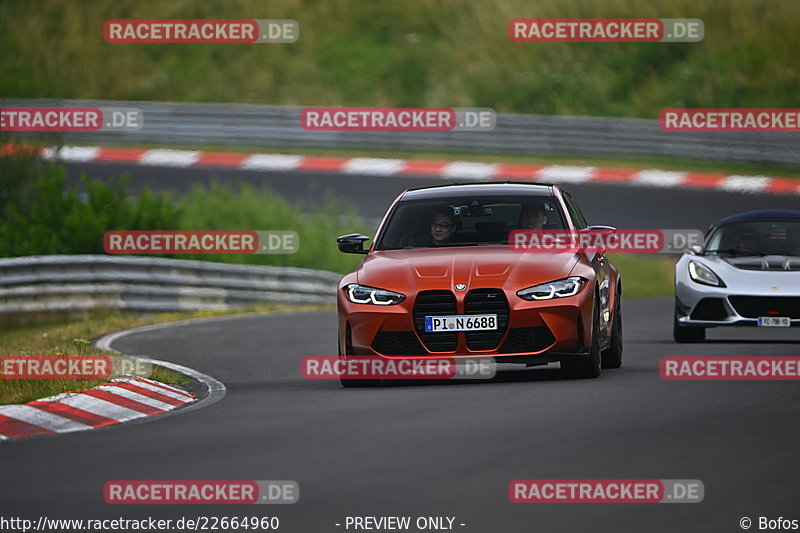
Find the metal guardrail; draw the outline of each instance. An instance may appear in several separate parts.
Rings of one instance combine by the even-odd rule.
[[[0,314],[48,311],[62,311],[110,308],[140,311],[176,311],[221,310],[233,307],[268,302],[307,304],[331,304],[335,302],[336,288],[341,275],[331,272],[297,268],[241,265],[190,260],[94,255],[50,255],[0,259]]]
[[[144,112],[144,127],[136,132],[109,132],[69,133],[64,135],[65,142],[108,143],[154,143],[168,145],[230,145],[266,148],[316,147],[331,148],[362,148],[467,152],[588,155],[597,156],[663,156],[758,164],[772,164],[800,168],[800,136],[794,133],[674,133],[661,131],[657,120],[625,118],[610,118],[504,114],[498,114],[496,128],[490,132],[318,132],[303,130],[300,125],[301,107],[206,103],[179,103],[93,100],[0,99],[0,106],[49,106],[136,107]]]

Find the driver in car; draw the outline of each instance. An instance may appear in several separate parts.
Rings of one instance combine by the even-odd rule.
[[[519,219],[518,229],[529,230],[541,230],[547,222],[547,218],[545,208],[542,203],[525,204],[520,214]]]
[[[459,219],[453,213],[451,208],[447,206],[441,206],[434,210],[431,221],[429,234],[421,236],[417,236],[409,238],[406,244],[407,247],[422,247],[445,246],[450,243],[453,236],[458,231]]]

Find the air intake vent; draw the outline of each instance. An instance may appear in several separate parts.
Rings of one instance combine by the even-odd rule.
[[[391,356],[416,355],[427,355],[427,353],[413,332],[408,331],[402,332],[397,332],[381,331],[375,337],[372,344],[372,349],[380,354]]]
[[[551,346],[555,341],[553,334],[546,326],[540,326],[536,327],[514,328],[510,330],[506,339],[500,351],[502,353],[522,353],[539,352]]]
[[[698,320],[721,321],[726,319],[728,315],[722,298],[704,298],[698,302],[691,314],[690,318],[693,320]]]
[[[745,296],[730,296],[729,301],[737,312],[742,316],[748,318],[754,318],[772,316],[780,316],[789,317],[793,319],[800,319],[800,297],[767,297]]]

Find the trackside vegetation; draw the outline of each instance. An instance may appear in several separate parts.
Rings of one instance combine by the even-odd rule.
[[[80,2],[7,0],[0,3],[0,97],[96,98],[122,100],[255,103],[282,105],[489,107],[501,112],[656,118],[663,107],[734,107],[755,108],[796,107],[800,75],[796,54],[800,47],[800,11],[794,1],[712,0],[606,0],[600,3],[583,0],[415,0],[376,2],[372,0],[312,1],[292,0],[266,6],[262,0],[242,0],[195,2],[187,0],[100,0],[88,7]],[[298,20],[301,38],[293,44],[109,44],[102,37],[103,22],[110,19],[232,19],[269,18]],[[517,18],[579,18],[584,17],[639,18],[698,18],[704,20],[705,38],[699,43],[514,43],[507,34],[508,21]]]
[[[83,175],[80,186],[67,186],[64,166],[28,155],[11,153],[0,156],[0,257],[52,254],[104,254],[103,235],[108,230],[295,230],[299,236],[300,248],[296,254],[220,255],[162,255],[166,257],[266,265],[303,267],[340,272],[351,270],[359,263],[360,257],[340,253],[334,242],[338,235],[355,231],[370,233],[367,225],[351,206],[344,206],[331,199],[322,205],[313,207],[290,203],[268,189],[245,186],[232,188],[217,184],[196,187],[181,197],[154,194],[145,190],[136,195],[130,194],[126,177],[108,182]]]

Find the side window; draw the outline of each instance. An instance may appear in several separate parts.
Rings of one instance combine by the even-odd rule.
[[[572,198],[568,193],[564,192],[563,195],[567,208],[570,217],[576,229],[585,229],[588,225],[585,219]]]

